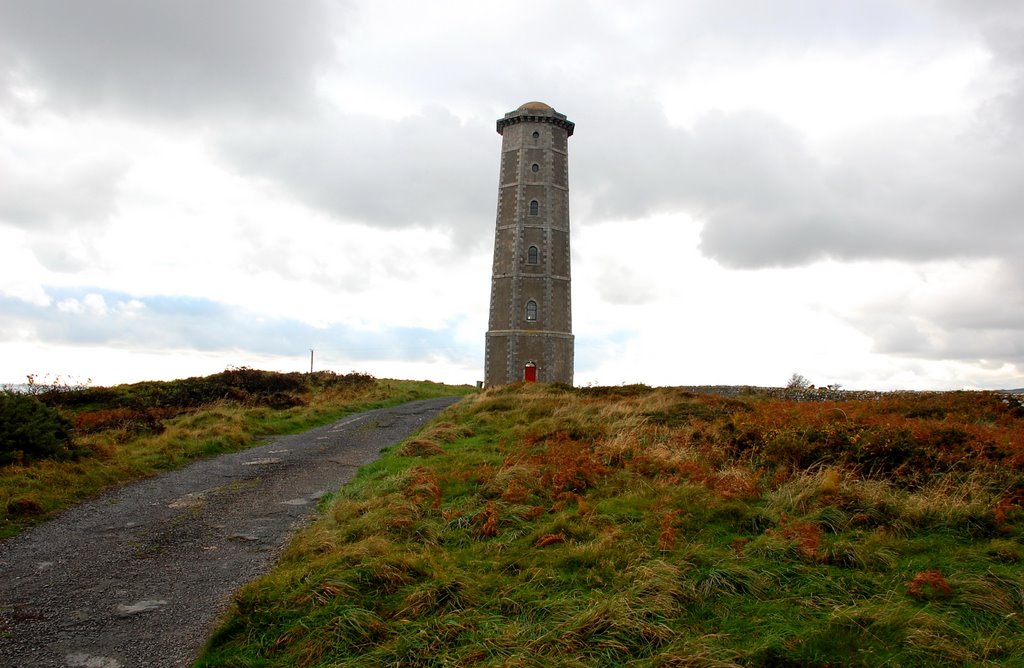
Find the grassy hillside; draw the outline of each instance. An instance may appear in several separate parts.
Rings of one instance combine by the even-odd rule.
[[[112,485],[185,465],[194,459],[247,448],[265,436],[296,432],[333,421],[350,413],[425,398],[472,392],[468,386],[455,387],[424,381],[378,380],[360,373],[340,375],[329,372],[285,374],[242,368],[210,376],[163,382],[148,382],[112,387],[71,388],[57,384],[35,388],[35,396],[71,427],[71,442],[52,458],[32,459],[29,448],[0,453],[0,463],[13,459],[14,463],[0,467],[0,538],[10,535]],[[32,437],[30,428],[21,432],[25,438]]]
[[[197,666],[595,666],[847,666],[1021,665],[1024,654],[1024,412],[1016,400],[989,393],[851,395],[824,401],[794,401],[754,393],[731,398],[641,387],[576,389],[540,385],[492,390],[466,398],[428,429],[368,467],[323,506],[323,518],[293,541],[276,570],[242,589]]]

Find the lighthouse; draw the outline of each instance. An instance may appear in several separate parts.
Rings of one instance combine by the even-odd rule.
[[[528,102],[496,121],[502,140],[488,330],[485,345],[485,383],[488,387],[526,381],[573,383],[574,342],[571,321],[570,243],[568,183],[568,139],[573,133],[575,124],[543,102]]]

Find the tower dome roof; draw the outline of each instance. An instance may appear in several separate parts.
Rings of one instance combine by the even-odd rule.
[[[548,104],[538,101],[531,101],[523,104],[514,111],[506,113],[503,118],[499,119],[496,126],[498,134],[502,134],[505,127],[522,122],[533,122],[552,123],[566,130],[568,136],[573,135],[574,124]]]

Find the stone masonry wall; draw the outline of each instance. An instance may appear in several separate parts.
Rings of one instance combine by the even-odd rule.
[[[497,127],[502,136],[502,148],[488,327],[485,357],[485,385],[492,386],[522,381],[525,364],[532,362],[538,366],[538,381],[573,383],[574,341],[571,329],[571,287],[569,233],[567,140],[574,130],[574,124],[548,106],[540,103],[528,103],[498,121]],[[530,263],[530,247],[537,247],[536,263]],[[530,303],[536,303],[536,319],[530,319]]]

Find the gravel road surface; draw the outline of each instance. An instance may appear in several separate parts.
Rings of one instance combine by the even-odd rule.
[[[351,479],[358,467],[374,460],[382,449],[401,440],[456,401],[458,397],[420,401],[349,416],[335,423],[296,435],[275,438],[266,445],[192,464],[188,467],[110,491],[12,539],[0,542],[0,666],[14,668],[49,667],[88,668],[170,667],[191,665],[236,589],[270,568],[293,531],[311,521],[318,499]]]

